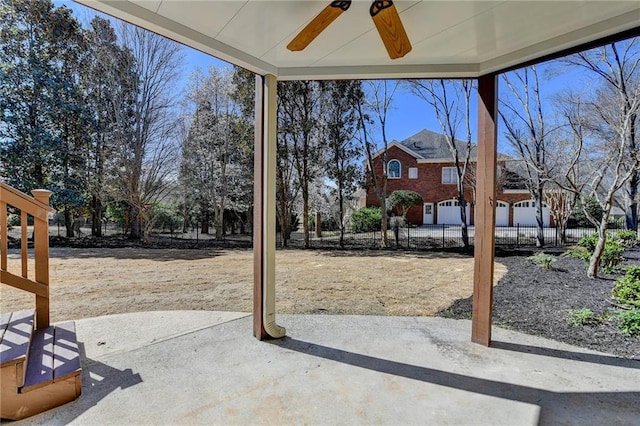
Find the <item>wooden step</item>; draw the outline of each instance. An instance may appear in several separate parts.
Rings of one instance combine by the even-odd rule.
[[[16,370],[16,385],[19,387],[24,384],[25,372],[24,368],[28,355],[30,347],[30,343],[34,329],[34,309],[4,314],[0,317],[0,324],[2,336],[0,343],[0,368],[5,369],[15,366]]]
[[[76,339],[75,322],[66,322],[35,332],[29,357],[25,382],[21,392],[25,393],[52,383],[61,381],[67,378],[80,374],[81,368],[79,351]]]
[[[0,415],[3,419],[17,420],[34,415],[74,400],[81,395],[81,372],[80,355],[75,333],[75,322],[69,322],[49,327],[45,329],[33,331],[33,311],[22,311],[9,315],[0,315],[0,332],[2,336],[2,369]],[[32,330],[27,333],[29,324]]]

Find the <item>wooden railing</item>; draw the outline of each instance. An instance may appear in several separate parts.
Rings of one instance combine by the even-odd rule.
[[[41,329],[49,326],[50,318],[49,295],[49,245],[48,214],[56,211],[49,206],[50,190],[32,190],[32,197],[0,181],[0,282],[7,285],[35,294],[36,316],[36,328]],[[8,206],[20,211],[20,245],[21,249],[20,264],[20,273],[10,272],[8,266]],[[33,217],[33,235],[34,245],[33,254],[35,275],[34,279],[29,278],[28,262],[29,258],[28,243],[29,245],[28,220],[29,216]]]

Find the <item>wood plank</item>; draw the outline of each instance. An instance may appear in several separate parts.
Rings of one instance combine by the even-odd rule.
[[[75,323],[72,321],[61,324],[55,325],[54,344],[53,352],[54,360],[54,367],[53,378],[54,382],[58,382],[81,372],[81,367],[79,349],[76,337],[75,327]]]
[[[80,394],[78,386],[79,379],[77,376],[58,382],[52,383],[48,385],[27,393],[3,394],[2,404],[0,405],[2,419],[20,420],[40,413],[72,401],[77,398]]]
[[[28,216],[26,212],[22,210],[21,215],[21,242],[20,240],[21,248],[21,255],[22,277],[24,278],[28,278],[28,236],[27,232]]]
[[[0,316],[0,342],[1,342],[8,325],[12,314],[11,312],[6,312],[8,313],[1,313]]]
[[[21,277],[10,272],[2,270],[0,273],[0,282],[21,290],[30,292],[38,296],[44,297],[48,297],[49,291],[48,287],[44,284],[36,282],[26,278]]]
[[[8,235],[7,212],[7,205],[5,201],[0,196],[0,270],[6,270],[7,268]]]
[[[486,346],[490,346],[491,340],[495,239],[496,168],[497,164],[497,77],[494,73],[478,79],[478,133],[477,156],[476,189],[476,219],[474,253],[474,277],[472,319],[472,341]]]
[[[26,361],[30,342],[33,331],[34,319],[34,309],[29,310],[25,310],[12,313],[11,317],[0,344],[0,366],[4,367],[13,364]]]
[[[54,327],[47,327],[47,328],[35,331],[32,338],[24,383],[22,390],[23,393],[45,386],[53,382],[54,356]]]
[[[48,222],[47,220],[34,219],[34,234],[35,281],[46,286],[46,295],[36,294],[36,329],[47,328],[50,324],[50,310],[49,291],[48,287],[49,281],[49,241]],[[33,190],[34,194],[36,194],[37,190]],[[41,195],[47,195],[40,191]],[[49,193],[49,191],[43,191]]]

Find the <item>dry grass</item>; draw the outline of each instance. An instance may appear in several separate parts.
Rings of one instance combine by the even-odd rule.
[[[56,248],[51,250],[50,271],[51,321],[57,321],[136,311],[163,310],[215,310],[249,312],[252,308],[252,252],[244,250],[226,250],[118,249],[84,249]],[[329,252],[285,250],[276,254],[277,310],[282,313],[308,313],[429,316],[448,306],[457,299],[469,297],[472,293],[473,258],[453,254],[373,251],[369,252]],[[0,289],[2,312],[33,307],[32,296],[4,285]],[[9,269],[19,273],[17,254],[10,254]],[[502,264],[496,264],[496,283],[507,270]]]

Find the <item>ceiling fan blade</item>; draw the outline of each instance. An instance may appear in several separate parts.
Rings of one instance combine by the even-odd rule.
[[[294,51],[299,51],[304,49],[325,29],[339,16],[351,6],[351,0],[341,0],[337,1],[333,1],[320,12],[287,46],[287,49]]]
[[[403,57],[412,50],[412,46],[404,28],[396,8],[391,0],[379,0],[373,2],[370,8],[370,13],[378,31],[380,36],[391,59],[395,59]]]

